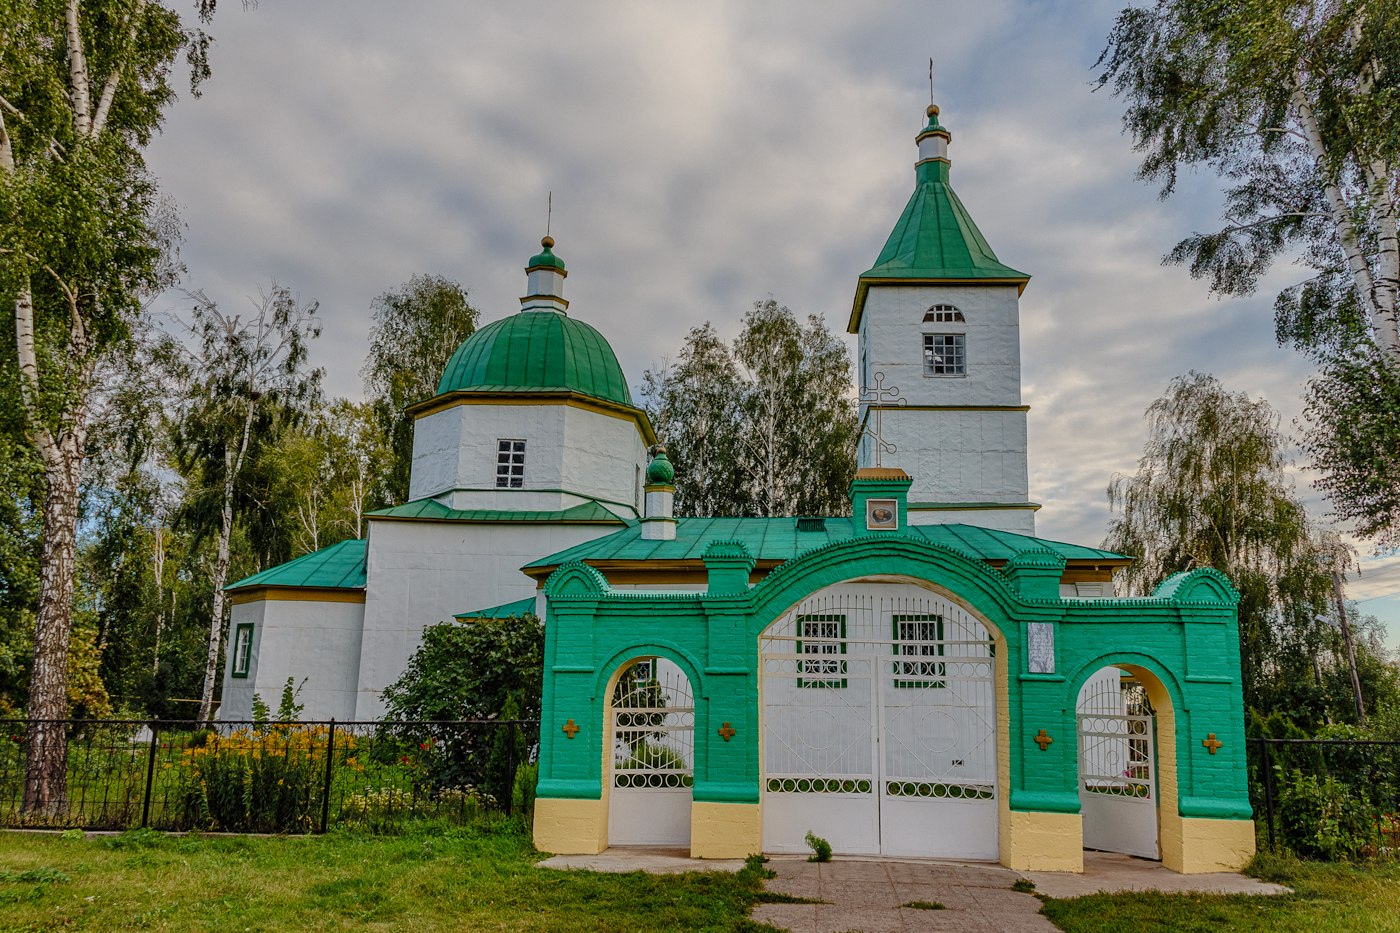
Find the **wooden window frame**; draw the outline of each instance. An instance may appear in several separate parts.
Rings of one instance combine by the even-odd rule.
[[[232,649],[232,664],[230,674],[232,678],[248,679],[250,672],[255,623],[239,623],[235,627]],[[240,651],[240,641],[246,631],[248,640],[243,644]]]

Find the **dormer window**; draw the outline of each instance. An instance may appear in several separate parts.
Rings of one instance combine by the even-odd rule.
[[[966,338],[964,334],[923,334],[924,376],[965,376],[967,371],[966,366]]]
[[[965,318],[962,312],[953,305],[949,304],[935,304],[926,311],[923,318],[923,323],[965,323]]]
[[[523,486],[523,476],[525,456],[525,439],[499,439],[498,444],[498,457],[496,473],[496,488],[519,488]]]

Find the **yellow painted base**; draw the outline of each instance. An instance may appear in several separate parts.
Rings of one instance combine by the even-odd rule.
[[[1252,820],[1231,820],[1176,817],[1162,820],[1162,860],[1165,867],[1184,874],[1238,871],[1254,856],[1256,843],[1255,826]]]
[[[605,800],[549,798],[538,798],[535,802],[533,833],[535,847],[541,851],[557,854],[599,854],[607,847],[607,804]]]
[[[692,803],[691,818],[691,856],[695,858],[716,859],[744,858],[762,851],[761,828],[761,812],[759,804],[720,803],[696,801]]]
[[[1000,839],[1000,862],[1008,868],[1021,871],[1056,871],[1083,872],[1082,819],[1079,814],[1003,810],[1001,814]]]

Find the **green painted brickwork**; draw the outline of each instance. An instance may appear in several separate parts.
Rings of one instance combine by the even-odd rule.
[[[363,589],[366,584],[366,541],[362,539],[350,539],[302,556],[227,585],[226,590],[255,586],[270,586]]]
[[[460,345],[448,362],[437,388],[437,395],[458,391],[523,392],[570,391],[631,407],[633,403],[625,376],[609,343],[594,327],[561,313],[546,311],[519,312],[483,327]]]
[[[869,575],[890,575],[945,587],[1003,636],[1009,670],[1010,786],[1001,788],[1015,811],[1078,812],[1075,702],[1083,681],[1105,665],[1139,665],[1165,684],[1176,714],[1179,808],[1182,817],[1249,818],[1235,592],[1216,571],[1200,570],[1168,580],[1152,599],[1061,601],[1044,581],[1058,579],[1063,557],[1048,550],[1026,551],[1003,572],[925,538],[886,533],[853,537],[816,548],[784,564],[752,588],[723,595],[613,592],[598,571],[578,561],[559,568],[549,579],[539,796],[599,799],[602,787],[602,733],[607,681],[620,666],[639,656],[663,656],[676,663],[690,679],[695,699],[695,801],[754,802],[759,799],[758,641],[760,633],[800,600],[825,587]],[[1056,674],[1028,674],[1025,626],[1033,620],[1055,625]],[[727,543],[710,573],[728,589],[734,559]],[[1200,742],[1212,731],[1225,745],[1211,756]],[[1043,727],[1055,740],[1044,752],[1030,739]],[[738,733],[727,743],[715,731],[727,721]],[[560,730],[569,718],[582,728],[572,740]]]

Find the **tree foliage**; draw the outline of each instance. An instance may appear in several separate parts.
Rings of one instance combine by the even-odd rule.
[[[771,299],[755,302],[733,347],[723,342],[710,324],[691,330],[675,363],[644,373],[643,400],[676,468],[676,510],[680,515],[841,515],[848,508],[847,489],[855,469],[856,413],[850,393],[852,374],[847,349],[818,316],[800,322],[791,310]]]
[[[1392,542],[1400,532],[1394,508],[1373,509],[1378,502],[1400,500],[1393,457],[1371,458],[1373,450],[1400,448],[1400,420],[1363,385],[1366,372],[1392,386],[1400,369],[1400,4],[1397,0],[1161,0],[1121,11],[1101,57],[1099,81],[1129,102],[1123,123],[1144,155],[1139,175],[1161,183],[1164,197],[1173,191],[1181,168],[1206,165],[1228,181],[1223,227],[1184,238],[1167,257],[1186,264],[1219,295],[1248,295],[1280,257],[1296,256],[1313,275],[1284,289],[1276,298],[1276,336],[1322,364],[1311,388],[1310,425],[1315,462],[1340,516],[1357,520],[1361,531]]]
[[[541,706],[544,629],[533,613],[511,618],[460,623],[444,623],[426,628],[422,642],[401,677],[383,691],[388,719],[439,721],[465,719],[492,719],[500,716],[510,700],[521,718],[538,718]]]
[[[1315,690],[1304,700],[1301,695],[1319,678],[1314,661],[1333,637],[1320,620],[1330,612],[1331,570],[1339,560],[1335,544],[1320,536],[1294,493],[1277,416],[1266,402],[1228,391],[1214,376],[1193,372],[1172,381],[1166,393],[1147,409],[1148,438],[1135,475],[1113,477],[1108,489],[1109,504],[1115,513],[1103,546],[1138,558],[1121,578],[1130,595],[1146,594],[1173,572],[1211,566],[1226,574],[1242,595],[1239,608],[1242,669],[1247,705],[1264,710],[1312,705],[1311,713],[1321,717]]]
[[[445,366],[458,345],[475,331],[479,312],[469,304],[467,292],[458,284],[438,275],[415,275],[398,289],[380,294],[372,304],[373,318],[369,356],[361,372],[382,432],[388,437],[393,458],[370,493],[376,507],[398,503],[407,500],[412,453],[413,419],[402,410],[407,406],[433,396]]]

